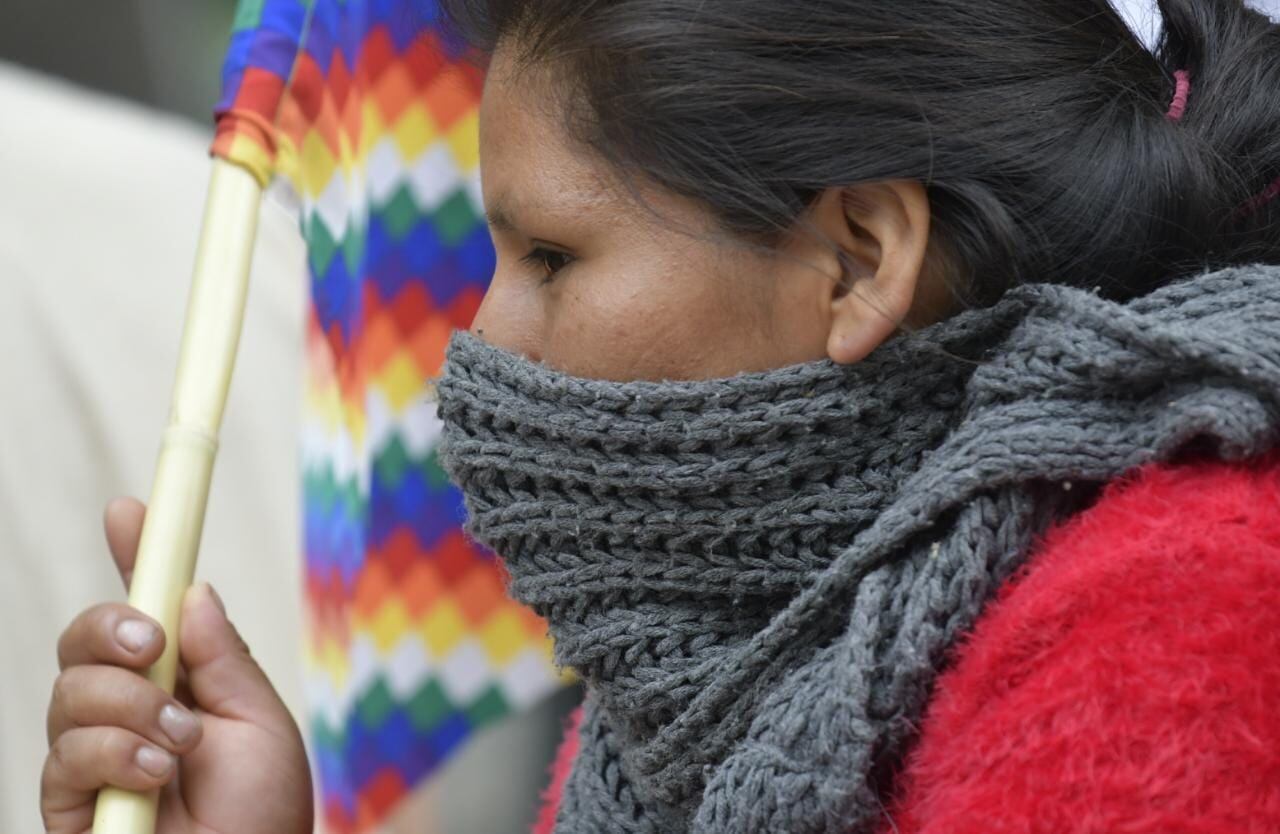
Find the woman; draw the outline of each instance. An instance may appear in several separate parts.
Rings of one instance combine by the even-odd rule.
[[[1270,708],[1280,672],[1280,209],[1280,29],[1234,0],[1164,0],[1165,36],[1151,55],[1104,0],[883,3],[858,0],[613,0],[453,0],[450,13],[490,61],[480,125],[484,195],[499,262],[472,334],[455,337],[440,388],[444,463],[466,495],[473,533],[507,560],[514,595],[548,617],[560,660],[585,678],[588,700],[566,743],[542,826],[559,832],[1268,831],[1280,828],[1280,720]],[[190,595],[180,640],[196,715],[127,673],[157,656],[164,636],[122,605],[90,609],[64,634],[43,793],[48,830],[83,831],[98,786],[166,787],[160,831],[309,831],[308,782],[297,733],[205,587]],[[119,503],[108,510],[108,540],[127,573],[141,508]]]

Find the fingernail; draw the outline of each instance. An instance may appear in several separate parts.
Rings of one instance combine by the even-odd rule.
[[[132,653],[139,653],[149,646],[156,639],[157,631],[153,625],[145,621],[133,619],[127,619],[118,624],[116,631],[116,638],[122,646]]]
[[[138,749],[135,758],[137,765],[144,771],[152,776],[159,777],[166,775],[171,769],[173,765],[173,757],[167,752],[155,747],[145,746]]]
[[[222,613],[226,616],[226,608],[223,601],[212,585],[206,582],[204,585],[209,595]]]
[[[197,731],[199,724],[198,719],[192,714],[173,705],[166,705],[161,710],[159,716],[160,727],[175,744],[181,745],[188,741]]]

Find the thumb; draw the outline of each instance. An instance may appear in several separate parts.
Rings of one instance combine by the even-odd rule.
[[[109,549],[117,568],[128,589],[135,562],[145,514],[145,506],[137,499],[121,497],[110,501],[104,511],[104,526]]]
[[[223,603],[208,583],[199,583],[188,590],[184,599],[180,629],[180,655],[187,672],[188,685],[195,702],[201,709],[218,716],[263,725],[282,720],[292,725],[292,718],[263,671],[250,655],[248,647],[228,620]]]

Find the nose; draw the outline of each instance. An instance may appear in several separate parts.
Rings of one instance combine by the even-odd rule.
[[[469,331],[478,338],[492,345],[536,361],[540,361],[539,341],[537,337],[539,316],[535,305],[530,304],[531,299],[508,281],[504,281],[499,274],[495,274],[473,319]]]
[[[495,304],[493,300],[495,293],[494,284],[491,282],[486,291],[469,327],[469,332],[479,338],[486,339],[486,328],[491,332],[493,328],[490,322],[494,314]]]

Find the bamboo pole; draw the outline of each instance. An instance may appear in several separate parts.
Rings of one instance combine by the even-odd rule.
[[[164,433],[129,594],[129,604],[156,619],[163,627],[168,641],[162,656],[148,671],[147,678],[172,694],[178,666],[178,626],[182,599],[193,578],[220,427],[231,380],[242,323],[262,189],[251,173],[233,164],[214,159],[200,239],[198,245],[167,429]],[[154,834],[159,791],[136,793],[108,787],[99,793],[92,831],[96,834]]]

